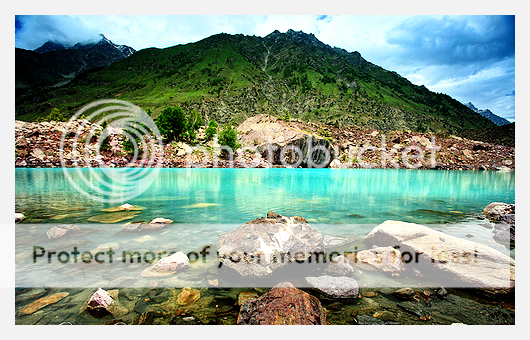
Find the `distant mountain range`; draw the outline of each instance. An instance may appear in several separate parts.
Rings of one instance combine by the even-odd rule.
[[[481,110],[476,108],[471,102],[466,103],[465,105],[474,111],[487,118],[493,122],[498,126],[500,126],[510,124],[510,122],[504,118],[496,115],[489,110],[490,109],[485,109]]]
[[[154,48],[143,49],[131,55],[132,50],[118,48],[104,39],[91,48],[101,47],[105,51],[113,51],[114,59],[103,53],[99,59],[110,65],[79,73],[88,69],[86,58],[74,57],[87,49],[83,48],[64,49],[58,44],[46,44],[38,49],[48,52],[17,51],[17,85],[29,86],[32,78],[37,77],[41,83],[48,77],[53,78],[49,83],[78,74],[71,82],[66,85],[32,93],[16,99],[16,119],[31,121],[47,115],[53,107],[58,107],[65,116],[70,116],[83,106],[97,99],[113,98],[130,101],[152,112],[154,118],[167,106],[179,105],[187,112],[194,109],[202,115],[205,121],[213,119],[220,123],[240,123],[248,117],[263,113],[279,116],[289,111],[291,118],[324,123],[335,126],[354,126],[382,130],[406,130],[455,134],[463,130],[495,127],[492,122],[446,94],[432,92],[424,86],[417,86],[395,72],[386,70],[364,59],[359,52],[351,52],[324,44],[313,35],[298,31],[289,30],[285,33],[275,31],[264,37],[226,34],[217,34],[196,42],[162,49]],[[32,60],[51,55],[55,61],[40,64]],[[77,65],[66,69],[65,65]],[[69,62],[80,59],[79,63]]]
[[[16,48],[15,51],[16,58],[15,87],[18,90],[16,95],[25,94],[36,88],[40,90],[44,87],[64,85],[70,80],[81,73],[95,68],[109,65],[130,56],[136,51],[132,48],[128,46],[115,44],[103,35],[101,35],[101,39],[97,42],[84,44],[79,43],[71,47],[68,47],[56,42],[48,41],[38,48],[32,51]]]

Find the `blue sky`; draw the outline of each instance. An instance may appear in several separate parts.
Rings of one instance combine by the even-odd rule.
[[[386,69],[397,72],[417,85],[425,85],[432,91],[445,93],[464,103],[471,101],[479,109],[489,108],[494,113],[511,121],[515,121],[515,16],[441,16],[303,15],[255,15],[233,16],[228,15],[180,16],[109,16],[90,15],[86,16],[15,16],[15,47],[35,49],[48,40],[53,40],[69,45],[82,41],[97,40],[101,32],[115,43],[129,45],[136,49],[151,47],[162,48],[196,41],[220,32],[265,36],[276,29],[282,32],[292,29],[312,33],[324,43],[351,51],[358,51],[365,59]]]

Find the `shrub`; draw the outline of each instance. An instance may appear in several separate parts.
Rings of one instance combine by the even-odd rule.
[[[241,146],[238,139],[237,134],[237,130],[232,127],[234,126],[229,125],[225,125],[219,134],[219,144],[222,146],[227,146],[231,148],[234,152]],[[223,154],[227,154],[225,153],[223,149]]]
[[[177,141],[185,131],[187,122],[185,113],[179,105],[174,107],[169,107],[165,108],[157,118],[156,122],[159,129],[161,133],[165,140],[169,142],[174,140]]]
[[[66,119],[62,114],[58,108],[53,108],[48,116],[46,120],[51,121],[62,122],[66,121]]]
[[[218,134],[218,125],[215,121],[211,120],[210,119],[207,129],[205,130],[206,138],[207,140],[211,140],[213,137],[214,136]]]

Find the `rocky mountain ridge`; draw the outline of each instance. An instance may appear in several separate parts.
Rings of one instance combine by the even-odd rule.
[[[498,126],[507,125],[505,124],[510,124],[510,122],[504,118],[497,115],[496,115],[488,109],[479,109],[474,106],[471,102],[466,103],[465,105],[474,111],[487,118],[497,125]]]
[[[16,73],[15,87],[18,91],[17,96],[25,95],[29,92],[40,91],[44,88],[51,86],[61,86],[81,73],[98,67],[107,66],[130,56],[136,51],[131,47],[124,45],[118,45],[114,43],[101,34],[101,40],[91,43],[78,43],[74,46],[68,47],[56,42],[48,41],[38,48],[33,51],[26,50],[18,48],[15,49],[15,61]]]

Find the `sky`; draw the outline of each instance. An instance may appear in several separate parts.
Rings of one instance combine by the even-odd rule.
[[[472,102],[478,109],[489,109],[494,113],[511,121],[515,121],[515,16],[461,15],[446,16],[396,15],[185,15],[147,15],[143,16],[91,15],[36,15],[30,16],[15,16],[15,47],[33,50],[49,40],[71,45],[76,43],[98,40],[100,32],[115,43],[128,45],[138,50],[150,47],[163,48],[197,41],[217,33],[239,34],[265,36],[275,30],[282,32],[292,29],[314,34],[320,40],[328,45],[342,48],[350,52],[357,51],[367,60],[388,70],[394,71],[418,85],[424,85],[432,91],[448,94],[463,103]]]

